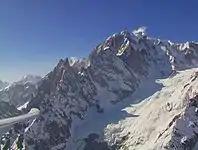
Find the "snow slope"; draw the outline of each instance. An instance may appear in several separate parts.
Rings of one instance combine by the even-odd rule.
[[[132,117],[128,117],[122,120],[118,124],[108,125],[105,129],[104,135],[106,140],[111,144],[115,143],[114,135],[118,139],[130,132],[128,135],[128,139],[122,143],[121,149],[140,150],[146,150],[144,149],[150,150],[154,149],[157,150],[164,149],[171,140],[174,127],[175,127],[179,120],[178,118],[173,122],[173,125],[169,126],[170,123],[176,115],[181,115],[179,118],[183,118],[189,99],[193,97],[193,93],[198,90],[198,80],[194,81],[190,83],[189,87],[184,88],[184,85],[188,83],[195,70],[195,69],[190,70],[181,72],[174,77],[170,79],[162,79],[155,82],[162,84],[163,88],[155,93],[147,100],[143,100],[141,106],[128,107],[124,109],[130,114],[134,114],[140,116],[136,118]],[[179,132],[183,132],[185,130],[180,128]],[[114,133],[115,129],[121,131]],[[167,106],[168,102],[170,105],[170,107]],[[187,132],[185,136],[189,136]],[[182,147],[177,148],[182,150]],[[190,130],[187,127],[186,130]],[[159,137],[160,133],[162,135]]]
[[[179,114],[184,115],[185,110],[190,97],[192,98],[195,91],[198,91],[198,79],[190,83],[189,88],[184,88],[184,85],[188,83],[193,76],[196,69],[189,69],[191,70],[182,71],[178,73],[175,77],[171,78],[161,79],[157,79],[153,84],[151,80],[141,85],[133,95],[121,103],[118,104],[102,114],[91,112],[87,113],[90,114],[79,124],[73,129],[74,132],[68,148],[74,150],[81,149],[87,144],[82,144],[84,139],[90,134],[95,133],[99,135],[103,138],[105,142],[112,146],[120,142],[121,146],[116,149],[125,150],[158,150],[165,149],[167,143],[171,142],[172,135],[174,127],[177,126],[178,120],[174,121],[172,126],[168,128],[169,124],[175,116]],[[186,132],[187,128],[188,127],[184,127],[179,130],[181,132]],[[122,140],[127,134],[127,139],[123,141]],[[188,136],[193,136],[189,134],[185,133],[187,137]],[[177,149],[182,150],[182,145]],[[170,107],[166,106],[169,102]],[[159,137],[160,133],[164,133]],[[196,128],[196,129],[198,133],[198,128]],[[192,88],[192,90],[188,89]],[[180,125],[184,123],[180,123]]]

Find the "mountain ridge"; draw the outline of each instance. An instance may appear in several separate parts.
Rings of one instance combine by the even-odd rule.
[[[25,103],[33,97],[34,92],[35,92],[37,87],[37,83],[41,80],[41,77],[32,75],[27,75],[23,77],[18,81],[16,81],[8,85],[0,91],[0,101],[8,102],[16,107],[18,107]]]
[[[43,89],[44,93],[50,93],[56,89],[58,93],[55,97],[61,97],[66,98],[66,109],[69,105],[69,112],[63,110],[61,111],[66,113],[67,123],[63,123],[63,127],[68,130],[68,133],[62,137],[68,138],[71,133],[69,131],[69,126],[71,126],[73,116],[83,119],[84,116],[89,105],[95,105],[103,110],[108,109],[109,105],[114,104],[122,100],[132,94],[138,86],[144,77],[145,79],[149,72],[149,67],[162,69],[154,71],[160,74],[162,71],[166,74],[171,73],[174,69],[181,70],[198,64],[193,64],[192,59],[185,49],[177,49],[178,45],[168,43],[156,42],[152,43],[152,41],[143,33],[135,35],[131,35],[129,32],[123,31],[110,37],[104,42],[96,47],[94,51],[89,56],[89,61],[88,65],[75,69],[74,65],[70,66],[69,59],[61,60],[55,69],[50,75],[54,73],[55,77],[53,80],[51,87],[51,91],[47,91]],[[55,108],[55,113],[60,111],[60,106],[57,106],[58,108],[53,107],[55,101],[49,98],[43,106],[47,108],[46,103],[52,102],[51,106],[47,110],[50,108]],[[181,61],[186,59],[179,58],[178,55],[184,58],[188,56],[190,57],[188,62],[186,61],[186,66],[182,65]],[[52,147],[64,141],[55,143],[50,142]],[[48,132],[50,137],[54,137],[54,133]],[[31,101],[27,107],[35,107],[35,105],[31,106]],[[46,121],[57,122],[48,118]],[[35,129],[28,134],[35,134]],[[62,130],[60,126],[55,126],[61,130]],[[156,46],[153,50],[151,46]],[[37,142],[42,139],[36,139]],[[58,94],[62,92],[63,90],[63,94]],[[76,101],[69,101],[73,99]],[[75,103],[79,105],[74,106]],[[173,58],[179,59],[178,61]],[[83,84],[81,82],[85,80]],[[46,110],[44,107],[44,113]],[[164,66],[164,68],[160,67]]]
[[[176,44],[169,41],[162,41],[158,39],[148,37],[144,28],[134,32],[122,31],[111,36],[97,46],[96,46],[87,59],[79,60],[66,58],[65,60],[61,59],[58,63],[54,70],[47,74],[40,82],[36,93],[27,105],[27,111],[33,108],[40,108],[41,114],[34,122],[28,130],[24,133],[24,137],[29,149],[45,150],[50,149],[68,149],[69,143],[73,133],[72,129],[75,125],[75,123],[83,121],[86,118],[88,110],[93,109],[97,112],[102,114],[115,105],[132,95],[146,80],[150,80],[154,82],[158,78],[167,78],[172,74],[173,78],[177,72],[198,66],[198,44],[194,42],[189,42],[186,44]],[[97,146],[102,146],[101,143],[105,143],[99,141]],[[109,145],[105,145],[106,149],[110,149]],[[113,148],[114,144],[110,146]],[[86,146],[83,147],[86,150]]]
[[[5,87],[9,85],[9,84],[10,83],[6,82],[0,80],[0,90],[4,89]]]

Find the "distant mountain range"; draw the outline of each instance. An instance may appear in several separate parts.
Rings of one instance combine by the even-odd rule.
[[[9,83],[5,82],[4,82],[0,80],[0,90],[4,89],[5,87],[9,85]]]
[[[13,83],[3,88],[0,92],[0,101],[8,102],[16,107],[18,107],[22,105],[28,101],[34,96],[34,92],[35,92],[37,87],[37,83],[41,80],[41,77],[38,76],[28,75],[26,76],[25,76],[20,80]]]

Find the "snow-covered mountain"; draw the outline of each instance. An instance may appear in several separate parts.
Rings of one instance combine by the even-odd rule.
[[[19,84],[24,84],[28,83],[37,84],[41,79],[41,77],[37,75],[25,75],[27,76],[23,76],[19,81],[16,82]]]
[[[192,114],[197,106],[195,100],[191,107],[191,100],[195,95],[192,94],[197,90],[197,80],[191,68],[198,68],[198,42],[177,43],[148,37],[145,31],[145,27],[132,32],[124,31],[115,34],[109,37],[95,48],[88,58],[79,60],[71,59],[60,60],[56,67],[42,79],[33,97],[27,105],[27,111],[35,107],[40,109],[41,114],[28,128],[23,134],[27,148],[33,150],[113,150],[160,149],[174,149],[182,150],[189,146],[189,139],[193,140],[193,145],[196,145],[197,139],[196,134],[196,125],[188,127],[189,132],[186,132],[189,121],[195,122],[196,115]],[[191,74],[193,79],[191,81]]]
[[[37,85],[41,79],[42,78],[38,76],[28,75],[24,77],[20,79],[20,80],[9,85],[0,91],[0,101],[8,102],[16,107],[18,107],[22,105],[32,99],[33,96],[36,91],[37,87]]]
[[[9,85],[9,83],[5,82],[4,82],[0,80],[0,90],[4,89],[5,87]]]
[[[151,83],[150,81],[144,82],[147,84],[146,88],[150,88],[147,92],[144,86],[143,86],[138,89],[133,96],[128,99],[128,104],[133,100],[138,100],[130,106],[123,107],[122,111],[126,112],[127,116],[125,116],[117,122],[112,123],[107,125],[104,129],[103,136],[108,145],[116,145],[116,149],[139,150],[184,150],[197,150],[197,145],[198,140],[197,135],[198,131],[197,120],[197,108],[198,76],[194,73],[198,70],[194,69],[189,69],[191,70],[180,71],[177,75],[172,78],[158,79]]]

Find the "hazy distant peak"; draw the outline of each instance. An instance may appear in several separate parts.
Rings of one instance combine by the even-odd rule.
[[[37,75],[32,75],[28,74],[30,75],[26,75],[21,78],[18,82],[20,82],[24,84],[29,82],[34,84],[40,81],[41,79],[41,77]]]
[[[10,83],[6,82],[0,80],[0,90],[4,88],[9,85],[9,84]]]

